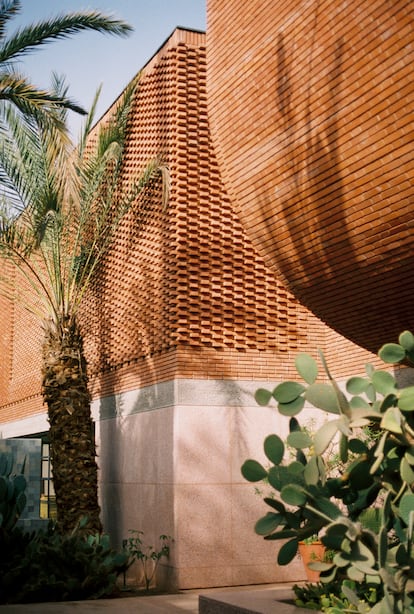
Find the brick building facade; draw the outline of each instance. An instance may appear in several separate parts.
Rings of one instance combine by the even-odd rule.
[[[272,386],[282,379],[295,377],[293,362],[296,352],[323,349],[338,379],[362,369],[365,362],[376,360],[371,354],[339,336],[298,303],[254,248],[226,194],[210,135],[206,87],[206,61],[205,34],[178,28],[143,69],[129,136],[125,173],[135,173],[152,157],[162,153],[171,170],[172,192],[168,208],[162,210],[156,186],[127,216],[84,306],[82,323],[87,354],[100,469],[100,491],[104,526],[118,545],[131,528],[142,530],[152,539],[164,532],[175,537],[169,564],[163,567],[166,582],[181,588],[232,585],[302,579],[303,572],[298,562],[282,570],[275,565],[277,546],[253,534],[253,523],[264,510],[261,500],[241,477],[240,466],[247,457],[260,457],[263,438],[271,432],[286,433],[286,423],[270,408],[258,408],[252,395],[265,382]],[[40,324],[19,307],[1,298],[0,431],[5,438],[34,435],[47,431],[47,420],[40,393],[39,351],[42,337]]]

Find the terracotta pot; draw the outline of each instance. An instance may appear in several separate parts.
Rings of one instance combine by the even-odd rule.
[[[323,562],[326,549],[324,545],[320,542],[314,542],[310,544],[307,544],[303,542],[299,542],[299,553],[304,565],[307,579],[310,582],[319,582],[319,572],[313,570],[308,567],[308,564],[312,562]]]

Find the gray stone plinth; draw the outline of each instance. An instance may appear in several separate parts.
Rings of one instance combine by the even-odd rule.
[[[222,592],[203,594],[199,595],[199,614],[276,614],[310,614],[308,609],[300,608],[285,602],[293,599],[294,595],[292,590],[284,589],[262,589],[258,590],[245,590],[238,592]]]

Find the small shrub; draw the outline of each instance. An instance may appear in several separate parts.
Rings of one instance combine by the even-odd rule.
[[[159,536],[160,543],[159,548],[144,544],[143,539],[144,531],[130,530],[131,536],[123,541],[123,546],[129,557],[129,565],[132,565],[135,560],[141,563],[145,584],[145,589],[148,591],[152,582],[155,577],[160,560],[164,557],[168,558],[170,553],[170,543],[173,541],[171,537],[163,534]]]
[[[85,536],[79,534],[80,527],[70,535],[62,535],[55,531],[52,522],[46,532],[25,533],[17,527],[5,534],[0,549],[0,603],[21,603],[55,601],[93,599],[112,595],[116,590],[116,579],[127,567],[128,558],[126,554],[117,552],[111,549],[108,535]]]
[[[71,535],[62,535],[55,531],[54,524],[50,523],[47,531],[25,532],[15,525],[26,505],[24,469],[24,463],[20,474],[13,474],[13,459],[11,455],[1,454],[0,459],[0,603],[17,603],[93,599],[113,594],[116,589],[116,579],[127,568],[128,558],[125,552],[119,553],[111,549],[108,535],[85,536],[81,533],[88,520],[83,519]]]
[[[372,606],[378,601],[377,588],[378,587],[364,583],[358,584],[349,580],[341,581],[336,580],[331,582],[300,585],[294,585],[293,590],[295,594],[295,603],[298,607],[302,607],[323,612],[327,614],[338,614],[341,612],[358,612],[361,614],[370,611]],[[346,594],[349,589],[357,598],[350,601]]]

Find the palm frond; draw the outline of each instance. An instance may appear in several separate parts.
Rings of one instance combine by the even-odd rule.
[[[18,216],[10,216],[0,228],[0,250],[24,275],[33,276],[33,283],[40,292],[44,289],[44,303],[47,307],[47,313],[58,322],[65,315],[75,316],[93,276],[112,242],[124,217],[135,203],[142,190],[160,174],[163,180],[163,208],[168,200],[170,181],[168,167],[158,158],[151,161],[139,176],[131,180],[124,176],[123,162],[130,117],[138,84],[136,79],[120,97],[111,117],[93,129],[89,121],[81,147],[72,149],[56,129],[46,129],[35,116],[24,122],[19,121],[19,113],[9,107],[0,142],[0,173],[8,180],[2,196],[6,202],[11,203],[8,192],[13,189],[23,205]],[[63,83],[57,80],[54,88],[62,93]]]
[[[5,101],[14,104],[24,116],[36,116],[45,125],[51,125],[55,124],[62,128],[63,124],[57,112],[61,106],[62,107],[84,115],[87,112],[76,102],[64,95],[60,95],[52,91],[37,88],[32,84],[21,74],[14,72],[8,73],[0,72],[0,101]],[[5,111],[0,109],[0,114],[3,115]]]
[[[109,195],[113,193],[118,183],[128,125],[128,120],[133,104],[135,95],[138,85],[138,79],[134,79],[126,88],[118,101],[112,116],[100,125],[97,132],[96,139],[91,147],[80,150],[79,171],[81,186],[81,200],[83,208],[89,210],[93,203],[98,200],[110,203]],[[85,141],[89,135],[85,133]]]
[[[68,96],[69,86],[64,75],[61,75],[54,71],[53,70],[51,80],[51,88],[50,90],[52,94],[63,100],[68,100]],[[64,124],[66,124],[68,115],[68,107],[64,104],[60,104],[56,110],[56,113]]]
[[[162,207],[164,211],[169,203],[171,192],[171,175],[169,166],[161,160],[159,166],[159,171],[162,177]]]
[[[70,168],[66,161],[71,144],[68,135],[53,127],[46,131],[35,117],[22,123],[20,115],[10,106],[6,111],[2,137],[0,141],[0,169],[8,178],[22,198],[22,208],[29,206],[41,211],[53,198],[52,193],[61,191],[62,183],[66,181],[67,172]]]
[[[6,26],[9,19],[10,19],[20,12],[21,8],[21,4],[20,0],[1,0],[0,5],[0,40],[5,37]]]
[[[102,89],[102,83],[97,89],[94,96],[91,107],[86,117],[82,130],[80,137],[78,148],[79,152],[81,159],[84,153],[87,140],[92,128],[94,122],[97,106]]]
[[[83,11],[61,15],[17,30],[11,38],[4,40],[0,46],[0,63],[16,60],[27,54],[37,47],[52,41],[67,38],[79,32],[90,30],[118,36],[126,36],[134,29],[130,25],[123,21],[96,11]]]
[[[0,141],[0,171],[3,185],[6,191],[3,195],[13,200],[12,206],[17,211],[21,211],[27,203],[32,191],[32,183],[39,185],[42,181],[42,169],[38,155],[39,151],[36,129],[32,122],[28,121],[21,125],[16,116],[14,109],[8,108],[7,113],[7,124],[2,126],[2,137]],[[34,182],[31,174],[35,170],[39,181]]]

